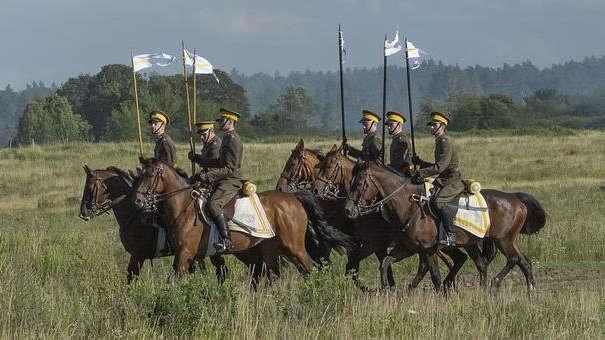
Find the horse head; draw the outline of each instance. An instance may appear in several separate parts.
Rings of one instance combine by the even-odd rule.
[[[119,173],[109,168],[105,170],[93,170],[85,163],[83,167],[86,175],[86,178],[81,201],[79,217],[86,221],[106,212],[112,208],[112,194],[111,190],[112,184],[111,179],[117,177],[122,177]],[[124,178],[125,183],[129,185],[128,178]],[[124,190],[126,195],[127,186],[124,186]]]
[[[344,198],[345,196],[341,195],[341,192],[347,193],[349,191],[352,178],[352,172],[355,163],[345,156],[343,152],[343,146],[338,147],[334,144],[332,148],[322,161],[317,166],[319,169],[313,187],[314,194],[325,199],[333,199]]]
[[[305,188],[315,180],[315,169],[317,165],[323,157],[319,151],[305,149],[303,140],[301,139],[289,157],[279,178],[276,186],[276,190],[284,192],[293,192]]]

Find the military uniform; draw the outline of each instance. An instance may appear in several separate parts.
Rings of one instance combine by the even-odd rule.
[[[176,163],[176,148],[175,144],[171,138],[165,133],[156,137],[156,141],[154,149],[154,157],[174,167]]]
[[[458,154],[453,140],[445,134],[436,138],[436,142],[434,155],[435,159],[435,163],[429,163],[421,160],[419,163],[420,167],[418,174],[422,177],[427,177],[437,175],[434,183],[438,185],[440,189],[434,199],[436,204],[441,205],[451,201],[464,191],[464,186],[459,169]]]
[[[205,143],[202,149],[200,154],[194,154],[191,160],[202,167],[201,171],[206,171],[208,168],[201,166],[202,163],[208,160],[215,160],[219,158],[220,152],[221,140],[216,136]]]
[[[201,159],[198,164],[202,167],[208,168],[205,175],[208,181],[212,183],[217,183],[216,188],[212,194],[209,201],[209,209],[213,217],[220,215],[225,204],[235,196],[242,187],[241,167],[243,156],[243,145],[239,136],[235,131],[225,133],[219,149],[219,157],[214,159]]]
[[[166,134],[165,129],[163,134],[155,135],[156,140],[154,150],[154,158],[163,161],[171,166],[175,166],[177,160],[176,153],[176,148],[175,144],[170,137]],[[164,124],[164,129],[171,123],[167,114],[161,111],[152,111],[149,115],[148,123],[156,122],[160,122]]]
[[[452,201],[464,191],[464,186],[459,169],[459,163],[457,150],[452,140],[445,134],[445,130],[451,119],[449,115],[438,112],[431,113],[432,119],[429,125],[437,126],[439,123],[438,129],[445,126],[442,134],[435,139],[435,163],[426,162],[416,157],[415,161],[420,167],[415,176],[426,177],[437,175],[435,182],[439,189],[433,197],[432,202],[439,216],[443,232],[439,232],[439,243],[443,245],[450,246],[455,245],[455,235],[453,231],[453,222],[458,208],[458,204],[446,204]]]
[[[390,150],[390,162],[389,167],[407,176],[413,167],[412,158],[412,146],[411,141],[403,131],[402,129],[401,131],[393,135]],[[391,111],[386,114],[387,118],[386,124],[388,124],[390,134],[394,132],[399,128],[398,124],[401,124],[401,129],[406,121],[406,117],[398,112]],[[391,129],[394,123],[395,127]]]
[[[370,161],[378,163],[382,162],[382,150],[381,139],[377,136],[376,132],[368,132],[365,136],[362,142],[362,146],[361,150],[351,146],[347,146],[347,153],[352,157],[366,161]],[[361,118],[360,123],[364,121],[370,121],[374,123],[378,123],[380,121],[380,117],[368,110],[364,110]]]

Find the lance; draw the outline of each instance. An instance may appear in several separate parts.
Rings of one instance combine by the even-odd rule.
[[[341,27],[339,24],[338,38],[339,60],[339,66],[340,88],[340,93],[341,115],[342,137],[342,143],[345,144],[347,143],[346,133],[345,126],[345,114],[344,103],[343,68],[343,60],[342,56],[343,52],[343,37]],[[347,148],[343,149],[345,157],[347,153]]]
[[[385,139],[386,105],[386,100],[387,68],[387,57],[385,48],[387,40],[387,35],[385,34],[384,42],[383,47],[383,83],[382,110],[383,110],[382,119],[382,163],[385,164]]]
[[[131,58],[133,74],[133,84],[134,88],[135,104],[135,109],[137,118],[137,122],[139,141],[140,157],[143,157],[143,148],[142,135],[140,119],[140,114],[138,96],[137,82],[135,69],[134,66],[134,56],[132,50],[131,52]]]
[[[196,116],[197,114],[197,101],[196,99],[197,95],[197,91],[196,70],[196,50],[194,47],[193,66],[192,78],[193,80],[193,98],[192,107],[193,105],[192,112],[192,120],[194,124],[197,120]],[[195,139],[193,139],[192,142],[192,147],[194,154],[195,152]]]
[[[412,103],[410,74],[409,57],[408,49],[407,44],[407,37],[405,37],[404,40],[405,57],[406,65],[407,87],[408,103],[410,123],[411,138],[412,144],[412,153],[414,156],[416,155],[415,146],[414,130],[413,119],[413,107]]]
[[[189,92],[188,81],[186,69],[186,65],[185,60],[186,60],[184,43],[182,40],[183,65],[184,88],[186,96],[187,108],[188,125],[189,133],[189,140],[190,148],[191,152],[194,152],[192,128],[190,101]],[[191,160],[192,176],[195,172],[195,163]]]

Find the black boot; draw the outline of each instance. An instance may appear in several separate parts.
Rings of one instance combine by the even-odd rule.
[[[442,229],[439,233],[439,244],[446,246],[455,246],[455,234],[453,231],[453,221],[455,217],[457,211],[457,207],[447,204],[445,204],[439,211]]]
[[[223,214],[221,214],[214,218],[214,221],[221,237],[221,240],[215,244],[215,247],[219,253],[225,252],[231,250],[233,247],[232,243],[229,237],[228,231],[227,222]]]

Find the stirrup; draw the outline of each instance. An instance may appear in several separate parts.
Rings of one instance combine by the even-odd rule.
[[[228,251],[232,249],[233,249],[233,245],[229,238],[223,238],[218,242],[214,244],[216,251],[220,253]]]

